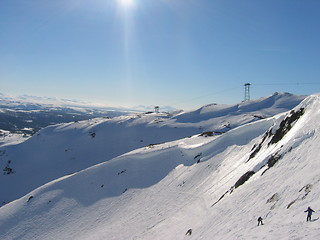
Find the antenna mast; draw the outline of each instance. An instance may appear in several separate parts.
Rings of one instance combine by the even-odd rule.
[[[245,86],[245,90],[244,101],[246,101],[250,100],[250,85],[252,84],[248,83],[245,83],[244,86]]]

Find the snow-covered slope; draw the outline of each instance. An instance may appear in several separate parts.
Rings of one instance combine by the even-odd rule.
[[[291,111],[237,127],[221,135],[205,136],[196,135],[192,137],[138,149],[74,174],[55,180],[0,208],[0,239],[6,239],[317,239],[320,233],[318,225],[319,213],[320,182],[319,161],[320,128],[318,121],[320,113],[320,95],[314,95],[307,98]],[[309,205],[316,211],[312,222],[305,222],[306,215],[304,211]],[[265,225],[256,227],[258,216],[263,217]],[[192,236],[185,235],[188,229],[192,229]]]
[[[19,134],[11,133],[10,131],[2,130],[0,128],[0,145],[1,147],[9,145],[12,145],[20,143],[24,141],[28,138],[28,136],[24,134]]]
[[[128,116],[117,117],[112,119],[100,118],[84,121],[55,125],[45,128],[29,139],[21,144],[8,146],[0,148],[0,164],[4,174],[0,175],[0,201],[1,205],[21,197],[36,188],[48,182],[58,178],[84,169],[111,159],[125,153],[139,148],[176,140],[194,135],[204,133],[203,136],[218,135],[244,124],[272,116],[278,113],[290,110],[302,100],[305,96],[297,96],[286,93],[279,94],[277,93],[271,96],[231,106],[217,105],[208,105],[196,111],[181,113],[174,115],[166,113],[139,114]]]
[[[74,174],[55,180],[0,208],[0,239],[6,239],[317,239],[320,233],[318,225],[319,213],[320,183],[319,160],[320,128],[318,122],[320,111],[320,95],[314,95],[307,98],[291,111],[237,127],[221,135],[207,136],[196,135],[192,137],[138,149]],[[304,211],[309,205],[316,211],[312,222],[305,222],[306,215]],[[263,217],[265,225],[256,227],[258,216]],[[188,229],[192,229],[192,236],[185,235]]]

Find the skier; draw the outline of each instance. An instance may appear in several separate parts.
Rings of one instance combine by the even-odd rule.
[[[307,223],[309,221],[311,221],[311,217],[313,212],[316,212],[309,207],[308,208],[306,211],[303,212],[307,212],[307,221],[306,219]]]
[[[259,217],[258,220],[258,226],[259,226],[261,222],[261,225],[264,225],[262,219],[263,221],[262,217]]]

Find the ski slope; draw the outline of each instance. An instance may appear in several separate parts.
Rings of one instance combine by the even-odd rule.
[[[317,162],[320,131],[318,124],[320,95],[313,95],[308,97],[290,111],[243,124],[230,129],[223,134],[203,135],[199,134],[158,144],[141,147],[70,175],[56,179],[41,186],[22,197],[5,205],[0,208],[0,239],[7,239],[316,239],[320,232],[317,226],[319,213],[319,160]],[[305,222],[306,215],[304,211],[309,205],[316,211],[313,222]],[[181,124],[192,119],[181,115],[167,118],[171,124],[176,121]],[[258,216],[263,217],[265,225],[256,227]],[[192,236],[185,235],[188,229],[192,229]],[[203,116],[203,122],[210,121]],[[72,125],[60,125],[68,128]]]
[[[168,113],[137,114],[112,118],[97,118],[86,121],[78,121],[50,126],[42,130],[26,141],[20,144],[14,144],[0,148],[0,165],[2,169],[10,168],[13,174],[0,175],[0,206],[13,200],[21,197],[36,188],[48,182],[109,160],[135,149],[152,145],[176,140],[205,132],[211,131],[213,135],[218,135],[244,124],[256,121],[262,118],[269,117],[281,112],[287,111],[298,104],[306,96],[298,96],[286,93],[276,93],[271,96],[235,105],[211,105],[205,106],[195,111],[188,112]]]

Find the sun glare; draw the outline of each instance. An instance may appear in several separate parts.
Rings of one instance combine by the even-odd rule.
[[[118,0],[122,6],[126,7],[130,7],[134,5],[134,0]]]

